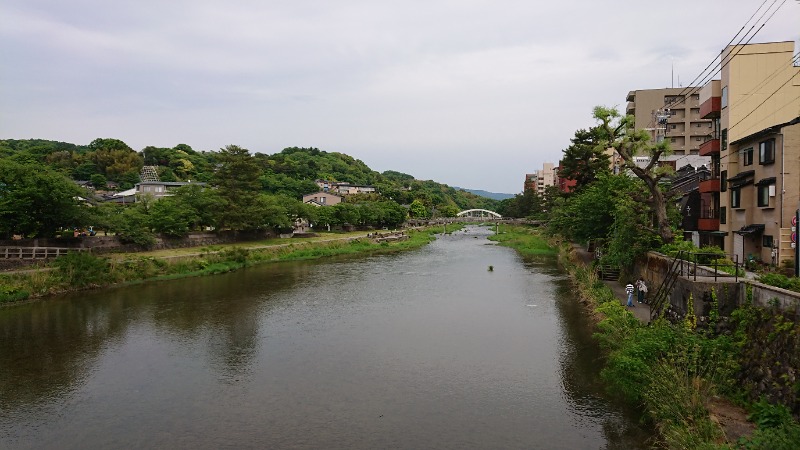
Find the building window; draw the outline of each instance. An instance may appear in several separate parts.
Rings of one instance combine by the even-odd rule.
[[[670,138],[670,142],[673,143],[677,142],[676,141],[676,139],[677,138],[674,137]]]
[[[720,224],[726,224],[727,222],[727,207],[720,207],[719,210],[719,218]]]
[[[721,132],[721,149],[723,150],[727,149],[727,144],[728,130],[724,128]]]
[[[732,188],[731,191],[731,196],[730,203],[732,208],[739,208],[740,206],[740,188]]]
[[[691,98],[694,100],[699,100],[699,94],[692,94]]]
[[[774,163],[775,155],[775,140],[771,139],[759,143],[759,164],[763,165],[770,164]]]
[[[728,87],[726,86],[722,88],[721,95],[721,108],[726,108],[728,105]]]
[[[676,129],[677,127],[677,125],[676,124],[672,124],[671,127],[671,129]]]
[[[697,128],[700,128],[702,125],[703,124],[698,122],[696,125]]]
[[[763,235],[763,239],[762,246],[765,247],[772,248],[774,244],[773,236],[771,235]]]
[[[720,191],[724,193],[727,189],[727,170],[723,170],[720,174]]]
[[[758,199],[757,203],[759,207],[769,207],[769,189],[770,185],[759,185],[757,191]]]
[[[751,147],[742,151],[743,159],[743,164],[744,166],[748,166],[753,164],[753,154],[754,152],[752,147]]]
[[[696,137],[695,140],[697,141],[701,141],[704,139],[701,137]]]

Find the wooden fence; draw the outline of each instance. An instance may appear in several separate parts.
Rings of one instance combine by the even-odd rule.
[[[71,252],[82,251],[89,251],[89,249],[83,248],[42,247],[0,247],[0,258],[9,259],[42,259],[55,258]]]

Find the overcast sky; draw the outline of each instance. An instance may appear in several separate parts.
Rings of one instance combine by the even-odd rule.
[[[592,126],[591,111],[594,105],[624,106],[628,90],[670,87],[672,66],[684,86],[702,71],[754,13],[763,0],[672,1],[566,0],[546,2],[489,0],[293,0],[190,0],[1,0],[0,15],[0,138],[42,138],[86,145],[97,137],[119,138],[137,151],[148,145],[168,148],[184,142],[197,150],[215,150],[233,143],[255,152],[275,153],[291,145],[347,153],[379,171],[394,170],[456,186],[510,193],[521,192],[524,174],[540,168],[544,162],[557,162],[576,129]],[[798,40],[800,33],[800,2],[788,0],[751,42]]]

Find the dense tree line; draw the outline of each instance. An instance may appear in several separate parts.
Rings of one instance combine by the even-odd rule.
[[[290,229],[297,220],[303,219],[316,226],[335,227],[344,225],[386,227],[396,227],[408,217],[454,216],[460,210],[474,208],[495,209],[496,201],[431,181],[416,180],[413,176],[394,171],[379,173],[348,155],[311,148],[292,147],[275,154],[252,153],[237,146],[228,146],[218,151],[196,151],[184,143],[171,148],[148,146],[138,153],[118,139],[97,139],[85,146],[42,140],[0,140],[0,237],[7,238],[13,235],[34,236],[51,236],[58,232],[91,225],[115,232],[128,241],[144,244],[152,241],[154,232],[174,236],[206,228],[252,231],[271,229],[280,231]],[[144,165],[156,166],[161,181],[196,181],[206,183],[181,187],[174,196],[155,201],[142,196],[136,204],[123,206],[95,201],[91,191],[82,190],[73,180],[87,181],[97,189],[129,188],[139,181],[139,173]],[[320,208],[303,204],[301,196],[320,190],[315,179],[376,186],[376,194],[347,196],[343,204]]]

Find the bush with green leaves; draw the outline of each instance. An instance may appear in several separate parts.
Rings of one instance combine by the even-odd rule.
[[[800,278],[796,277],[788,277],[784,275],[776,273],[768,273],[761,275],[758,279],[758,281],[765,284],[781,288],[797,292],[800,292]]]
[[[12,302],[21,301],[26,299],[31,295],[28,291],[16,286],[12,286],[0,284],[0,303]]]
[[[60,278],[66,283],[71,286],[80,288],[108,284],[113,281],[109,276],[109,263],[106,258],[98,257],[88,252],[73,252],[59,257],[54,260],[53,264]]]

